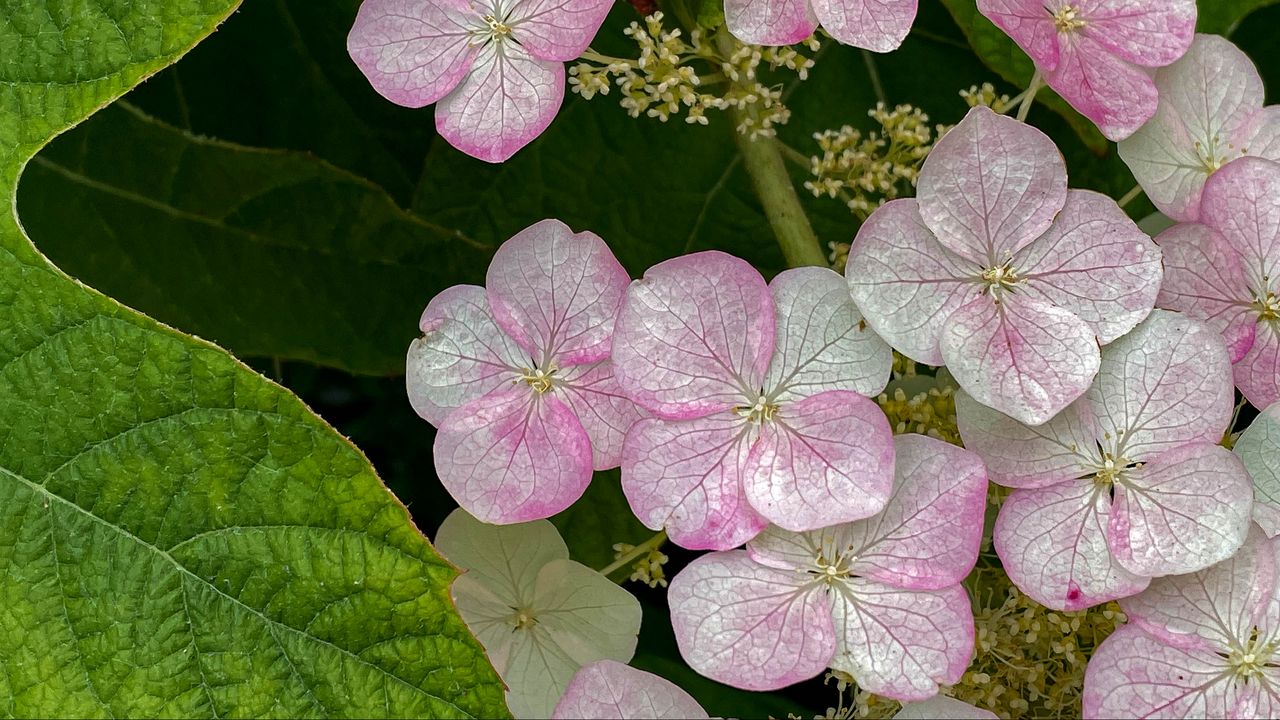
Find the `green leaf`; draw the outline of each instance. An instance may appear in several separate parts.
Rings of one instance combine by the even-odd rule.
[[[251,372],[217,347],[171,330],[69,279],[40,256],[11,212],[0,213],[0,548],[0,714],[19,717],[230,716],[503,716],[502,685],[452,607],[447,588],[456,573],[410,524],[404,507],[386,492],[363,456],[288,393]],[[12,201],[22,169],[39,148],[190,48],[235,9],[236,0],[27,0],[8,4],[0,32],[0,194]]]
[[[1230,35],[1247,15],[1260,8],[1275,4],[1279,0],[1198,0],[1198,9],[1197,32]]]

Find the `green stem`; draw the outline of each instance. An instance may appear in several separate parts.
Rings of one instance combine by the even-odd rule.
[[[1036,70],[1025,93],[1017,113],[1017,119],[1021,122],[1025,122],[1033,101],[1041,85],[1042,77],[1040,71]]]
[[[764,137],[754,139],[735,130],[735,137],[746,169],[787,262],[790,267],[813,266],[828,266],[826,257],[801,205],[777,142],[774,138]],[[746,118],[747,111],[734,109],[734,126],[740,125]]]
[[[660,531],[648,540],[637,546],[614,562],[599,571],[601,575],[607,576],[620,569],[628,566],[644,555],[661,546],[667,539],[666,531]]]
[[[883,104],[887,107],[888,103],[887,98],[873,55],[870,51],[864,49],[861,51],[874,93],[879,103]]]
[[[1140,185],[1133,188],[1121,198],[1118,201],[1118,206],[1122,208],[1143,194],[1143,190]]]

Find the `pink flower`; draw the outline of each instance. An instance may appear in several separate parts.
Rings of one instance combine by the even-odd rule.
[[[942,695],[938,695],[930,699],[918,702],[905,703],[900,711],[893,716],[893,720],[998,720],[998,716],[985,709],[978,708],[966,702]]]
[[[416,108],[437,102],[436,121],[440,135],[463,152],[489,162],[502,162],[547,129],[563,101],[565,80],[564,62],[575,59],[586,49],[612,6],[612,0],[364,0],[347,41],[350,55],[378,92],[396,104]]]
[[[840,275],[823,268],[799,268],[780,273],[769,286],[747,262],[719,252],[703,252],[662,262],[631,286],[619,317],[613,352],[618,384],[629,397],[658,417],[639,421],[628,434],[623,451],[622,486],[637,517],[651,529],[665,528],[674,542],[695,549],[728,549],[751,539],[771,521],[789,530],[808,530],[875,514],[888,498],[893,474],[891,431],[882,410],[866,397],[885,388],[892,361],[890,349],[864,326]]]
[[[1252,478],[1254,485],[1254,502],[1253,519],[1270,538],[1280,535],[1280,403],[1272,405],[1259,414],[1247,430],[1240,435],[1233,448]]]
[[[1239,158],[1212,175],[1204,187],[1199,224],[1176,225],[1157,237],[1165,257],[1165,280],[1156,304],[1199,318],[1224,336],[1231,351],[1236,385],[1254,407],[1264,408],[1280,399],[1280,164],[1256,158]]]
[[[1030,56],[1047,84],[1083,115],[1093,121],[1107,138],[1118,141],[1128,137],[1156,113],[1159,95],[1147,69],[1168,65],[1181,57],[1192,43],[1197,15],[1195,0],[978,0],[978,10],[1003,30]]]
[[[558,220],[544,220],[520,232],[501,246],[489,266],[485,288],[460,284],[444,291],[429,303],[419,323],[424,336],[411,344],[407,360],[407,390],[416,412],[438,428],[434,448],[435,467],[443,485],[464,509],[487,523],[513,523],[548,517],[571,505],[584,492],[593,471],[619,465],[624,436],[642,413],[616,389],[609,357],[615,318],[630,278],[600,238],[590,233],[575,234]]]
[[[1198,220],[1203,188],[1210,175],[1230,161],[1245,155],[1280,161],[1280,106],[1263,107],[1264,87],[1257,70],[1247,56],[1223,37],[1198,34],[1189,52],[1177,62],[1156,72],[1154,81],[1162,99],[1153,119],[1118,146],[1118,151],[1156,207],[1175,220],[1189,222]]]
[[[661,720],[703,720],[710,716],[688,693],[664,678],[611,660],[602,660],[583,666],[574,676],[551,715],[552,720],[575,720],[583,718],[606,720]]]
[[[897,478],[891,499],[880,514],[864,520],[805,533],[793,533],[772,527],[741,550],[711,553],[698,558],[671,580],[668,597],[675,634],[682,657],[701,675],[750,691],[775,689],[815,676],[829,666],[852,675],[863,690],[901,700],[924,700],[936,694],[940,685],[958,682],[973,655],[974,629],[969,596],[959,583],[975,565],[980,545],[987,483],[981,460],[966,450],[918,434],[897,437]]]
[[[1229,359],[1221,339],[1202,323],[1172,312],[1155,311],[1138,329],[1104,349],[1100,373],[1086,395],[1045,425],[1033,428],[993,411],[962,394],[957,399],[958,422],[964,444],[985,459],[992,481],[1015,489],[1004,502],[994,528],[994,544],[1008,577],[1028,596],[1055,610],[1076,610],[1140,592],[1155,577],[1199,571],[1232,555],[1246,539],[1253,493],[1249,475],[1237,457],[1218,444],[1232,419],[1234,395],[1229,378]]]
[[[819,24],[837,41],[857,47],[880,52],[888,52],[898,47],[907,35],[916,16],[918,0],[725,0],[725,15],[727,28],[737,39],[750,44],[777,46],[798,43],[811,36]]]
[[[1233,557],[1196,574],[1159,579],[1140,595],[1120,602],[1130,621],[1099,645],[1086,670],[1083,699],[1084,718],[1156,717],[1209,718],[1274,718],[1280,715],[1280,597],[1276,593],[1277,575],[1276,540],[1268,540],[1255,527],[1246,545]]]
[[[921,363],[947,366],[963,389],[978,401],[1031,425],[1044,423],[1086,391],[1098,369],[1100,347],[1127,333],[1151,311],[1162,276],[1159,248],[1109,198],[1088,191],[1068,190],[1064,160],[1047,136],[1031,127],[978,106],[939,142],[921,168],[917,199],[894,200],[877,210],[862,227],[851,248],[846,271],[854,299],[874,330],[900,352]]]

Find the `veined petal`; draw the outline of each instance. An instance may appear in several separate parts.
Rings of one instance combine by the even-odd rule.
[[[918,186],[920,216],[942,245],[984,268],[999,266],[1046,231],[1066,201],[1067,174],[1062,156],[1049,137],[1034,127],[979,106],[971,109],[964,119],[938,142],[921,169]]]
[[[916,15],[918,0],[812,0],[813,11],[824,29],[839,42],[856,47],[883,53],[893,50],[900,46],[910,30]]]
[[[1254,344],[1257,324],[1250,305],[1252,300],[1239,255],[1216,232],[1205,226],[1197,224],[1179,224],[1157,235],[1156,241],[1162,248],[1164,260],[1164,275],[1157,301],[1158,307],[1182,312],[1204,323],[1222,335],[1227,344],[1232,363],[1239,361]]]
[[[571,366],[558,373],[555,392],[578,418],[591,441],[594,470],[605,470],[621,465],[625,437],[632,425],[648,415],[623,394],[614,377],[612,363],[605,360],[594,364]]]
[[[1127,625],[1119,628],[1097,648],[1086,669],[1083,698],[1083,716],[1089,720],[1120,717],[1219,718],[1231,717],[1240,700],[1243,684],[1233,682],[1225,659],[1206,649],[1185,649],[1164,643],[1135,626]]]
[[[587,48],[599,29],[613,4],[613,0],[516,0],[511,7],[508,22],[513,36],[529,54],[541,60],[566,62],[576,60]]]
[[[1257,323],[1253,344],[1245,355],[1233,368],[1235,384],[1250,403],[1256,407],[1266,407],[1280,400],[1280,321],[1270,320]]]
[[[770,284],[776,310],[777,328],[774,353],[764,384],[767,393],[777,401],[791,402],[829,390],[849,390],[871,398],[878,395],[888,382],[892,365],[892,352],[888,345],[868,327],[850,294],[848,283],[838,274],[826,268],[806,267],[782,271]]]
[[[506,631],[512,637],[508,660],[503,668],[494,667],[508,686],[507,703],[513,716],[519,718],[547,718],[580,664],[564,652],[545,629],[537,625],[526,630],[514,632],[508,624]]]
[[[678,686],[660,676],[630,667],[625,664],[610,660],[601,660],[583,666],[574,676],[551,715],[552,720],[577,720],[583,718],[615,718],[621,720],[702,720],[710,717],[694,698]]]
[[[1115,142],[1129,137],[1155,114],[1158,103],[1158,94],[1155,84],[1147,72],[1118,57],[1090,37],[1076,33],[1063,37],[1059,66],[1044,76],[1045,83],[1082,114],[1094,122],[1103,135]]]
[[[923,700],[937,694],[940,685],[951,685],[959,681],[972,658],[974,645],[974,622],[968,593],[959,585],[928,591],[900,590],[866,578],[853,578],[836,584],[834,609],[837,651],[830,667],[849,673],[863,690],[902,701]]]
[[[624,391],[635,401],[658,416],[681,419],[703,416],[743,404],[746,394],[759,391],[774,349],[775,315],[773,299],[761,275],[744,260],[710,250],[669,260],[649,268],[643,279],[632,283],[618,319],[613,349],[614,373]]]
[[[1100,456],[1097,447],[1098,432],[1091,414],[1080,412],[1079,401],[1069,406],[1046,423],[1038,426],[1029,426],[973,400],[967,393],[959,392],[956,396],[957,421],[965,447],[979,454],[986,463],[991,481],[1011,488],[1042,488],[1073,480],[1095,472]]]
[[[459,408],[439,427],[434,446],[435,467],[442,484],[462,507],[482,521],[505,524],[546,518],[568,507],[581,496],[592,478],[591,443],[576,415],[562,402],[550,394],[540,396],[528,387],[522,385],[492,392]]]
[[[531,609],[538,626],[570,657],[579,664],[605,659],[628,662],[635,653],[642,613],[639,601],[629,592],[594,570],[571,560],[561,558],[545,565],[537,575],[535,596]]]
[[[1085,25],[1079,31],[1122,59],[1143,67],[1160,67],[1174,62],[1184,55],[1192,44],[1197,16],[1196,0],[1164,0],[1154,3],[1144,0],[1074,0]]]
[[[1244,464],[1252,478],[1254,490],[1254,506],[1253,517],[1270,538],[1280,534],[1280,402],[1265,409],[1240,436],[1234,445],[1234,451]]]
[[[985,709],[979,708],[960,700],[942,695],[938,695],[931,699],[917,702],[904,703],[901,710],[893,716],[893,720],[998,720],[998,716]]]
[[[636,517],[650,529],[665,529],[673,542],[689,549],[729,549],[744,543],[762,530],[768,522],[749,505],[742,488],[744,470],[755,434],[754,427],[736,415],[726,412],[690,421],[668,421],[652,418],[637,422],[627,436],[623,451],[622,488]]]
[[[807,0],[726,0],[724,9],[727,29],[740,41],[750,44],[775,46],[795,44],[804,40],[817,29],[818,21]]]
[[[1106,536],[1111,507],[1105,490],[1088,478],[1035,490],[1015,490],[1005,501],[995,524],[994,545],[1008,576],[1017,587],[1039,603],[1056,610],[1079,610],[1138,593],[1147,586],[1149,579],[1131,574],[1113,560]]]
[[[1031,57],[1037,68],[1044,72],[1052,71],[1057,67],[1059,60],[1059,46],[1058,35],[1050,13],[1046,10],[1043,0],[977,0],[977,9],[1007,34]]]
[[[1244,157],[1227,164],[1207,181],[1202,200],[1201,221],[1219,232],[1230,246],[1241,256],[1247,280],[1255,291],[1274,290],[1280,285],[1280,201],[1280,163],[1253,157]]]
[[[349,54],[376,90],[390,101],[403,106],[417,108],[436,102],[455,88],[472,67],[477,51],[469,42],[475,16],[467,0],[364,0],[346,42]]]
[[[512,606],[503,600],[486,585],[474,577],[464,574],[455,579],[451,587],[451,596],[464,622],[484,648],[495,670],[504,677],[517,644],[527,639],[523,634],[513,633],[514,626]]]
[[[497,324],[539,362],[553,362],[558,366],[596,362],[607,357],[610,351],[615,319],[630,281],[626,272],[603,241],[591,232],[576,233],[559,220],[547,219],[526,228],[501,245],[491,261],[486,278],[487,298]]]
[[[672,624],[681,655],[694,670],[707,677],[732,686],[750,690],[776,689],[816,676],[828,666],[837,648],[830,599],[819,585],[808,583],[811,576],[766,567],[751,560],[745,551],[709,553],[694,560],[671,580],[668,595]]]
[[[526,607],[533,601],[537,576],[542,567],[554,560],[568,559],[569,552],[559,533],[551,523],[544,520],[501,526],[481,522],[462,509],[455,509],[441,525],[435,537],[435,547],[444,557],[464,571],[467,577],[485,587],[510,614],[510,607]]]
[[[759,439],[753,445],[743,472],[744,491],[753,508],[769,521],[790,531],[807,531],[867,517],[880,511],[889,497],[894,477],[894,443],[891,427],[877,403],[850,391],[834,389],[782,407],[772,421],[761,422]]]
[[[564,94],[565,74],[563,63],[536,59],[508,42],[489,42],[477,54],[472,71],[458,87],[438,103],[436,110],[436,125],[441,136],[456,148],[473,157],[491,163],[503,162],[542,133],[550,124],[561,106]]]
[[[754,561],[768,567],[786,571],[806,572],[818,569],[817,561],[820,557],[831,563],[836,557],[849,552],[852,522],[805,532],[793,532],[771,525],[746,544],[746,551]]]

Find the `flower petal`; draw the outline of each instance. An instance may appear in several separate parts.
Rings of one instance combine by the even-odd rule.
[[[818,568],[818,558],[834,558],[848,551],[850,547],[850,530],[855,524],[846,523],[800,533],[788,531],[773,525],[769,526],[747,544],[746,551],[755,562],[773,568],[786,571],[808,571]]]
[[[545,518],[563,510],[579,498],[591,480],[591,443],[579,420],[567,406],[552,395],[539,395],[524,385],[497,390],[471,402],[449,415],[437,433],[434,446],[435,467],[442,484],[462,507],[482,521],[505,524]]]
[[[760,436],[751,449],[743,474],[744,492],[752,507],[769,521],[791,531],[807,531],[867,517],[881,511],[890,494],[894,477],[894,449],[892,431],[883,412],[874,402],[851,391],[833,390],[782,406],[772,422],[760,423]]]
[[[624,445],[622,467],[622,488],[636,517],[650,529],[665,529],[674,543],[690,549],[726,549],[738,546],[754,536],[768,524],[749,504],[742,490],[744,470],[754,437],[754,428],[741,418],[727,412],[689,421],[642,420],[633,426]]]
[[[850,390],[869,397],[879,395],[888,382],[892,365],[892,351],[883,340],[868,328],[850,294],[848,283],[838,274],[826,268],[806,267],[783,271],[769,284],[776,310],[777,328],[774,353],[764,384],[767,393],[777,400],[787,402],[808,397],[827,390]]]
[[[1233,367],[1234,383],[1253,407],[1266,407],[1280,400],[1280,321],[1271,320],[1257,323],[1254,343],[1244,357]]]
[[[1232,555],[1243,543],[1248,531],[1252,506],[1252,483],[1242,463],[1225,447],[1201,443],[1190,443],[1161,452],[1140,468],[1127,472],[1116,485],[1108,533],[1110,545],[1117,562],[1134,574],[1154,577],[1199,571]]]
[[[439,134],[454,147],[471,156],[490,163],[502,163],[542,133],[551,123],[564,100],[565,72],[563,63],[535,59],[511,43],[491,43],[479,50],[471,72],[459,86],[436,105],[436,123]]]
[[[1167,717],[1171,718],[1230,717],[1240,699],[1239,693],[1244,684],[1231,682],[1225,659],[1205,649],[1184,649],[1164,643],[1132,625],[1120,627],[1097,648],[1086,669],[1083,699],[1083,716],[1088,719],[1131,717]]]
[[[1155,84],[1147,72],[1116,56],[1090,37],[1077,33],[1064,37],[1058,67],[1044,76],[1045,83],[1084,116],[1093,121],[1104,136],[1113,141],[1124,140],[1154,116],[1158,103],[1158,94]]]
[[[1157,300],[1158,307],[1179,311],[1201,321],[1222,335],[1227,344],[1232,362],[1238,362],[1254,344],[1257,323],[1251,309],[1247,283],[1239,257],[1219,234],[1205,226],[1196,224],[1179,224],[1161,233],[1156,239],[1164,253],[1164,277]]]
[[[517,643],[527,639],[524,634],[513,633],[512,606],[480,580],[466,573],[455,579],[451,587],[452,599],[465,623],[484,648],[495,670],[504,677]]]
[[[494,594],[498,602],[505,608],[527,606],[533,601],[537,576],[542,567],[554,560],[568,559],[569,551],[559,533],[551,523],[544,520],[501,526],[483,523],[461,509],[455,509],[438,528],[434,543],[436,548],[444,557],[464,571],[466,576]]]
[[[1067,174],[1062,156],[1048,136],[1035,128],[981,106],[972,109],[960,123],[939,140],[921,169],[917,188],[921,218],[943,246],[984,268],[999,266],[1046,231],[1066,201]]]
[[[474,14],[467,0],[366,0],[361,4],[347,41],[348,53],[376,90],[390,101],[403,106],[417,108],[436,102],[455,88],[472,67],[478,50],[468,42]]]
[[[560,366],[597,362],[609,356],[615,320],[629,282],[629,277],[602,239],[590,232],[574,234],[570,228],[558,220],[548,218],[521,231],[501,245],[491,261],[486,278],[487,298],[497,324],[542,365],[550,363]]]
[[[761,275],[747,262],[720,252],[708,251],[679,257],[654,266],[630,287],[617,323],[613,352],[616,376],[624,391],[635,401],[659,416],[673,418],[699,417],[742,404],[746,393],[759,390],[774,348],[775,312],[772,297]]]
[[[1258,415],[1248,429],[1243,432],[1235,443],[1234,451],[1241,460],[1252,477],[1254,490],[1254,504],[1253,517],[1270,538],[1280,534],[1280,403],[1274,404]]]
[[[883,53],[891,51],[900,46],[910,30],[916,15],[918,0],[812,0],[813,10],[825,31],[839,42],[856,47]]]
[[[1085,25],[1080,31],[1122,59],[1144,67],[1160,67],[1174,62],[1186,53],[1193,40],[1197,15],[1196,0],[1165,0],[1155,3],[1144,0],[1076,0]]]
[[[710,717],[693,697],[673,683],[655,674],[636,669],[612,660],[601,660],[583,666],[574,676],[551,715],[552,720],[575,720],[583,718],[593,718],[625,720],[702,720]]]
[[[507,386],[518,377],[518,369],[530,363],[529,358],[513,340],[500,330],[492,318],[483,287],[460,285],[448,288],[433,298],[421,317],[420,326],[423,336],[411,342],[406,362],[406,384],[409,399],[417,414],[438,427],[453,410],[493,390]]]
[[[1107,494],[1090,479],[1073,481],[1042,489],[1016,490],[1004,501],[994,528],[994,545],[1009,578],[1021,590],[1039,603],[1056,610],[1079,610],[1140,592],[1150,580],[1130,574],[1113,560],[1106,535],[1111,509]]]
[[[513,632],[509,623],[500,629],[512,637],[511,648],[504,668],[495,667],[509,688],[505,699],[514,718],[544,718],[549,716],[560,696],[581,664],[571,657],[551,638],[546,630],[537,625],[525,631]]]
[[[798,43],[806,39],[817,28],[818,22],[807,0],[726,0],[724,9],[726,26],[731,34],[739,40],[748,44],[778,46]]]
[[[1081,412],[1079,402],[1070,405],[1048,422],[1038,426],[1029,426],[973,400],[966,392],[956,394],[957,422],[965,447],[979,454],[986,463],[991,481],[1010,488],[1043,488],[1072,480],[1095,472],[1100,457],[1097,448],[1098,433],[1091,414]]]
[[[773,690],[816,676],[830,664],[836,645],[830,600],[818,585],[804,584],[807,576],[758,565],[743,551],[710,553],[694,560],[671,580],[668,594],[673,628],[681,655],[694,670],[707,677],[732,686],[750,690]]]
[[[938,695],[928,700],[905,703],[900,711],[893,716],[893,720],[998,720],[998,716],[987,710],[976,707],[966,702],[942,695]]]
[[[1206,184],[1202,201],[1201,222],[1218,231],[1242,259],[1246,277],[1254,290],[1275,290],[1280,288],[1280,201],[1280,164],[1255,157],[1244,157],[1229,163],[1210,177]]]
[[[556,393],[578,418],[591,441],[594,470],[605,470],[621,465],[625,436],[632,426],[647,415],[639,407],[623,394],[615,379],[612,363],[606,360],[594,364],[572,366],[562,371],[557,377]]]
[[[638,640],[642,611],[639,601],[629,592],[596,571],[572,560],[563,559],[553,561],[542,568],[537,577],[536,594],[531,607],[538,627],[544,629],[550,639],[579,664],[605,659],[627,662],[633,657]]]
[[[1057,67],[1059,60],[1059,49],[1058,34],[1050,13],[1046,11],[1043,0],[977,0],[977,9],[1013,39],[1027,53],[1042,72],[1049,72]]]
[[[613,0],[517,0],[512,4],[507,24],[511,27],[512,35],[531,56],[543,60],[565,62],[576,60],[587,48],[598,31],[613,4]]]
[[[968,593],[960,585],[929,591],[909,591],[896,589],[865,578],[853,578],[836,585],[834,609],[837,651],[830,667],[851,674],[863,690],[902,701],[923,700],[937,694],[940,685],[951,685],[959,681],[973,656],[974,644],[974,622]]]
[[[947,366],[963,389],[977,401],[1027,424],[1036,425],[1046,422],[1069,405],[1088,389],[1099,368],[1099,349],[1094,331],[1082,320],[1070,312],[1032,297],[1008,296],[1001,302],[982,294],[956,311],[950,318],[941,338],[941,347]]]

